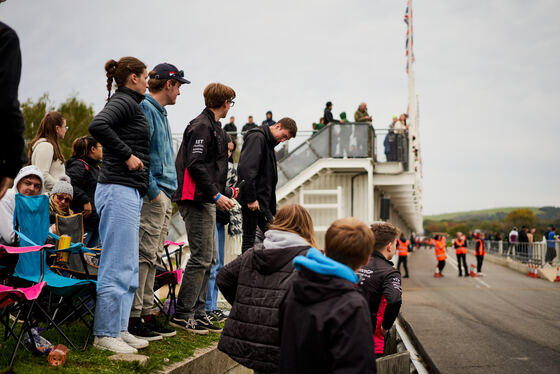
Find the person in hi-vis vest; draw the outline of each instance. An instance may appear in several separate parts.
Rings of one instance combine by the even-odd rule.
[[[407,264],[408,248],[410,244],[410,242],[406,239],[404,235],[401,235],[401,236],[397,241],[398,259],[397,268],[400,272],[401,263],[404,267],[405,274],[403,278],[409,278],[409,274]]]
[[[453,246],[456,251],[458,271],[458,276],[463,276],[462,271],[464,268],[464,276],[469,276],[468,267],[466,261],[467,247],[466,238],[461,232],[457,232],[457,237],[453,241]]]

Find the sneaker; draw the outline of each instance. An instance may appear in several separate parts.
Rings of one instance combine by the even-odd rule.
[[[147,340],[145,339],[141,339],[136,337],[127,331],[121,331],[120,338],[123,341],[127,344],[134,348],[138,349],[147,348],[149,344]]]
[[[220,333],[222,332],[222,328],[215,326],[209,318],[209,317],[205,315],[204,317],[200,317],[196,318],[196,323],[200,325],[204,328],[208,330],[210,332],[216,333]]]
[[[144,322],[145,326],[154,333],[165,337],[171,337],[176,335],[176,331],[173,329],[162,325],[153,315],[149,320]]]
[[[116,353],[129,354],[133,354],[138,352],[137,349],[132,347],[125,342],[119,338],[104,336],[95,336],[93,346],[99,349],[104,350],[108,350]]]
[[[221,310],[217,309],[206,313],[208,314],[207,315],[212,322],[222,322],[226,320],[228,318],[227,317]]]
[[[203,335],[208,335],[209,330],[204,327],[197,322],[194,318],[185,319],[173,316],[170,321],[170,325],[196,334]]]
[[[135,337],[147,341],[152,341],[161,340],[163,337],[149,329],[141,319],[134,323],[130,324],[127,331]]]

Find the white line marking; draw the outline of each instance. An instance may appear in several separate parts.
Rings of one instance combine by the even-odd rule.
[[[449,256],[449,253],[447,259],[452,267],[454,267],[455,270],[458,270],[457,263],[457,261]],[[480,282],[483,285],[488,288],[491,288],[491,286],[486,283],[479,278],[478,277],[474,278],[470,277],[476,281]]]

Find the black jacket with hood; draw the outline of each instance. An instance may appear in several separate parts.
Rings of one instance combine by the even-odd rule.
[[[141,196],[146,195],[149,179],[150,126],[143,112],[138,104],[144,99],[144,95],[126,87],[119,87],[111,97],[105,106],[94,118],[89,127],[90,134],[103,145],[103,165],[97,182],[105,184],[117,184],[129,187],[136,188]],[[138,157],[144,165],[142,171],[137,170],[131,171],[126,164],[131,155]]]
[[[220,123],[215,120],[214,114],[209,108],[205,108],[201,114],[191,121],[184,131],[182,142],[178,152],[175,165],[178,179],[178,187],[171,200],[177,202],[213,203],[213,197],[218,193],[224,193],[226,183],[228,166],[227,151],[227,134],[222,128]]]
[[[247,132],[245,136],[237,171],[239,181],[245,180],[246,184],[241,189],[238,200],[243,206],[258,200],[261,212],[267,215],[268,211],[272,215],[276,215],[276,185],[278,180],[277,167],[277,163],[274,148],[278,143],[272,134],[268,126],[261,126]]]
[[[217,283],[226,300],[232,305],[232,309],[224,327],[218,347],[222,351],[241,364],[257,371],[270,372],[277,372],[280,353],[279,344],[279,306],[293,274],[292,260],[298,255],[305,254],[310,247],[302,238],[295,234],[277,230],[270,230],[265,233],[265,240],[222,268],[217,277]]]
[[[294,261],[296,271],[280,309],[281,327],[281,352],[279,372],[288,374],[369,373],[376,373],[373,330],[368,306],[363,296],[359,293],[355,283],[358,279],[351,269],[321,254],[316,250],[310,249],[305,257],[312,266],[298,265],[298,261],[302,256],[297,257]],[[354,278],[352,281],[339,276],[341,266],[342,271]]]
[[[66,161],[66,174],[70,177],[73,190],[73,198],[71,204],[71,209],[75,212],[82,212],[85,204],[89,202],[92,207],[92,213],[86,218],[84,218],[84,226],[86,230],[94,230],[98,229],[100,218],[96,211],[94,198],[100,169],[98,161],[89,156],[79,157],[74,156]]]

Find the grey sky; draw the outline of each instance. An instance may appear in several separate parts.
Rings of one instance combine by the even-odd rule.
[[[184,86],[176,107],[167,107],[174,132],[180,132],[203,108],[202,89],[210,82],[219,81],[233,87],[237,93],[236,104],[230,114],[236,116],[237,125],[243,125],[251,113],[259,123],[268,109],[272,110],[276,119],[285,116],[294,117],[301,129],[310,130],[312,122],[318,121],[327,100],[333,101],[335,114],[345,111],[351,116],[361,101],[366,101],[376,127],[385,128],[393,115],[406,111],[408,93],[404,51],[405,27],[403,20],[406,0],[240,1],[219,2],[167,1],[49,1],[9,0],[0,6],[0,20],[15,28],[20,37],[23,56],[23,68],[20,99],[35,98],[48,91],[55,102],[63,101],[74,90],[97,111],[102,108],[106,95],[103,65],[107,59],[130,55],[138,57],[150,67],[165,60],[183,68],[192,85]],[[553,129],[557,116],[555,112],[559,102],[560,28],[552,16],[560,11],[560,2],[552,0],[522,1],[458,0],[416,1],[414,7],[416,87],[420,103],[420,124],[424,178],[424,214],[505,206],[559,205],[560,172],[552,168],[558,165],[557,137]]]

